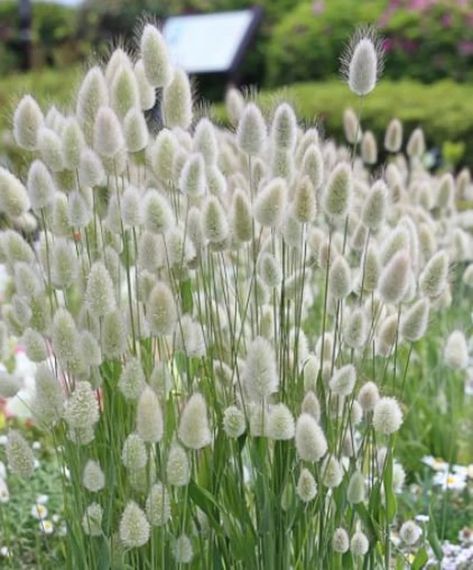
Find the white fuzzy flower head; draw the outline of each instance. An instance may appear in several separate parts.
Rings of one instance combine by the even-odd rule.
[[[279,404],[272,406],[269,415],[267,429],[268,437],[275,440],[288,440],[294,438],[295,428],[295,422],[292,414],[285,404],[279,403]]]
[[[321,427],[317,423],[313,417],[307,413],[302,413],[297,420],[296,425],[295,439],[297,451],[301,459],[312,463],[320,460],[325,454],[327,450],[327,442]]]
[[[342,397],[350,395],[354,388],[356,381],[356,371],[354,365],[348,364],[335,371],[329,383],[330,389],[334,395]]]
[[[85,382],[77,382],[74,390],[67,401],[64,414],[64,418],[71,429],[84,429],[95,425],[99,418],[99,409],[96,395],[90,383]]]
[[[27,187],[32,208],[37,211],[49,206],[54,199],[56,188],[51,174],[43,162],[39,160],[35,160],[31,165],[28,174]]]
[[[150,533],[150,526],[142,509],[133,501],[129,501],[126,506],[120,520],[119,531],[120,540],[125,548],[137,548],[142,546],[148,542]]]
[[[102,317],[107,313],[115,309],[115,299],[113,282],[105,266],[100,260],[93,264],[88,277],[87,286],[85,297],[87,308],[93,314],[98,317]]]
[[[149,83],[145,73],[144,66],[142,59],[140,59],[135,63],[134,70],[135,76],[138,88],[140,99],[141,109],[144,111],[148,110],[154,107],[156,100],[156,94],[155,89]]]
[[[384,220],[386,210],[388,190],[386,185],[382,180],[378,180],[372,187],[364,202],[362,213],[362,220],[364,225],[371,230],[377,230]]]
[[[169,452],[166,467],[167,482],[173,486],[184,486],[188,484],[191,476],[189,462],[185,451],[179,444],[173,444]]]
[[[301,406],[301,413],[306,413],[313,417],[319,423],[321,413],[319,400],[313,391],[309,390],[304,397]]]
[[[162,413],[159,401],[155,392],[148,386],[146,386],[139,397],[136,414],[137,418],[136,425],[136,430],[138,434],[144,442],[155,443],[159,442],[163,436],[164,425]]]
[[[249,345],[242,376],[244,386],[249,397],[252,401],[259,402],[265,399],[270,395],[278,390],[279,380],[276,365],[276,361],[274,349],[269,341],[262,337],[257,337]]]
[[[378,152],[377,143],[373,133],[370,131],[365,131],[362,138],[361,147],[361,154],[363,162],[368,165],[373,165],[377,163],[378,157]]]
[[[149,231],[160,234],[164,234],[173,224],[174,216],[168,201],[166,197],[156,190],[152,189],[147,191],[144,199],[143,210],[144,225]]]
[[[449,265],[449,259],[447,253],[442,250],[435,254],[428,262],[419,278],[419,287],[421,292],[425,295],[430,298],[438,297],[443,292],[447,285],[447,281]]]
[[[393,153],[397,153],[401,149],[403,136],[403,128],[402,123],[397,119],[395,118],[390,121],[386,130],[384,142],[385,149],[389,152]]]
[[[265,226],[276,227],[281,223],[286,206],[287,190],[287,186],[285,180],[281,178],[274,178],[260,190],[256,198],[254,206],[254,217],[261,225]]]
[[[400,537],[404,543],[410,546],[414,545],[418,540],[422,533],[421,529],[414,521],[410,520],[403,523],[399,532]]]
[[[185,130],[189,128],[191,124],[193,115],[192,106],[192,94],[189,79],[186,73],[180,69],[176,69],[170,82],[166,84],[163,90],[161,105],[161,109],[165,126],[170,128],[179,127]]]
[[[419,158],[423,156],[425,152],[426,148],[424,134],[422,128],[416,128],[411,134],[407,144],[406,150],[409,157],[414,158]]]
[[[105,485],[105,477],[103,472],[98,462],[93,460],[89,460],[86,464],[84,468],[82,480],[84,486],[88,491],[93,492],[97,492],[103,489]]]
[[[330,219],[339,219],[345,217],[349,210],[351,199],[353,183],[353,178],[351,169],[349,165],[345,163],[339,163],[332,171],[329,178],[324,192],[322,196],[322,206],[325,213]]]
[[[322,477],[322,481],[325,486],[330,488],[334,488],[339,486],[342,481],[343,477],[343,471],[341,466],[339,462],[334,455],[328,455],[324,461],[321,468]]]
[[[380,296],[385,303],[395,304],[401,301],[405,294],[409,285],[410,267],[410,256],[406,250],[402,250],[395,254],[384,268],[381,273],[378,287]]]
[[[374,88],[380,76],[383,66],[383,53],[380,40],[376,36],[375,30],[371,29],[360,29],[353,37],[342,58],[342,71],[346,78],[351,91],[359,96],[364,96],[370,93]]]
[[[206,201],[203,208],[202,217],[202,225],[205,238],[212,244],[222,244],[228,236],[229,231],[229,227],[226,214],[219,200],[214,196],[210,196]]]
[[[193,557],[193,549],[191,541],[186,534],[181,534],[176,540],[173,546],[173,553],[175,561],[179,564],[187,564],[191,562]]]
[[[64,161],[66,168],[73,171],[79,167],[81,153],[85,145],[84,136],[80,127],[77,121],[74,117],[68,117],[65,122],[61,135]]]
[[[209,426],[207,414],[207,408],[205,400],[201,394],[195,392],[191,397],[186,404],[180,418],[179,429],[179,438],[186,447],[197,450],[202,448],[210,444],[212,437]]]
[[[344,332],[343,337],[344,341],[349,347],[354,349],[361,348],[366,343],[368,332],[368,324],[365,312],[362,308],[355,308],[349,316],[344,327]]]
[[[348,143],[353,145],[361,140],[362,136],[362,132],[358,117],[354,110],[351,108],[345,108],[343,115],[343,124],[345,137]]]
[[[17,218],[28,211],[30,207],[30,200],[27,192],[24,186],[18,178],[6,169],[0,166],[0,211],[5,213],[9,218]]]
[[[99,108],[108,104],[108,90],[102,70],[97,65],[88,71],[83,80],[79,89],[77,97],[76,112],[78,119],[84,130],[86,136],[90,142],[95,117]]]
[[[159,87],[163,87],[168,84],[172,77],[172,67],[169,58],[165,41],[160,31],[154,26],[150,24],[146,24],[142,33],[140,43],[141,55],[145,76],[150,85],[155,88]]]
[[[276,109],[271,127],[271,142],[274,148],[279,149],[283,149],[287,151],[293,151],[296,143],[297,129],[297,120],[294,111],[290,105],[286,103],[282,103]]]
[[[0,397],[5,399],[14,397],[18,393],[22,386],[21,380],[15,375],[9,373],[5,371],[0,371]]]
[[[314,187],[309,176],[306,175],[297,183],[294,198],[293,209],[293,213],[296,219],[301,223],[307,223],[314,220],[317,212],[316,201],[316,195]]]
[[[246,428],[246,423],[245,416],[242,410],[241,410],[235,406],[231,406],[225,409],[223,419],[223,428],[227,436],[233,438],[238,438],[245,432]]]
[[[404,314],[400,324],[400,334],[407,340],[413,342],[418,340],[423,337],[427,329],[430,306],[428,299],[422,298],[412,305],[406,313]]]
[[[148,459],[145,444],[141,437],[136,433],[131,433],[126,439],[123,445],[121,458],[124,465],[128,470],[142,469],[146,466]]]
[[[307,147],[302,159],[302,174],[308,176],[312,183],[314,190],[315,191],[319,190],[324,180],[324,162],[322,154],[318,145],[316,144],[312,144]]]
[[[386,435],[390,435],[398,431],[401,426],[403,419],[403,415],[400,407],[398,403],[394,398],[388,397],[383,397],[378,400],[374,408],[373,421],[373,425],[376,431]]]
[[[219,149],[215,129],[209,119],[204,118],[199,121],[196,127],[194,135],[193,144],[195,152],[199,153],[203,156],[206,166],[214,166],[217,161]]]
[[[247,194],[238,188],[233,194],[230,217],[230,221],[232,236],[239,242],[247,242],[251,240],[252,236],[252,219],[251,208]]]
[[[44,126],[40,128],[38,135],[38,148],[42,161],[54,172],[58,172],[64,169],[64,159],[61,139],[55,131]]]
[[[301,500],[305,503],[312,501],[315,497],[317,493],[317,485],[313,476],[311,472],[308,469],[304,468],[301,471],[296,488],[297,494]]]
[[[123,132],[127,150],[132,153],[136,153],[142,150],[147,146],[149,138],[148,130],[145,118],[140,109],[136,107],[132,107],[127,113],[123,121]]]
[[[89,505],[86,509],[83,516],[81,524],[85,534],[88,536],[97,537],[102,535],[102,525],[103,509],[99,504],[94,502]]]
[[[147,305],[147,319],[152,333],[159,336],[162,335],[172,334],[175,328],[177,320],[177,310],[173,295],[168,286],[163,282],[157,282],[150,294]]]
[[[149,150],[148,160],[154,174],[161,180],[166,183],[173,178],[173,173],[178,144],[174,133],[168,129],[161,129]]]
[[[152,526],[165,526],[171,517],[171,507],[169,494],[161,483],[155,483],[151,488],[146,501],[146,513],[149,521]]]
[[[350,292],[352,288],[351,270],[346,259],[342,255],[338,255],[333,262],[329,270],[328,289],[333,298],[337,300],[345,298]]]
[[[98,111],[95,118],[93,133],[93,145],[98,154],[107,158],[114,158],[125,146],[125,141],[120,123],[118,117],[112,109],[103,105]]]
[[[37,369],[35,378],[36,386],[35,395],[32,404],[32,409],[34,417],[40,422],[45,425],[52,425],[62,417],[64,402],[64,393],[60,383],[47,364],[40,364]]]
[[[6,455],[9,469],[12,473],[24,478],[28,478],[32,476],[34,468],[34,457],[31,449],[24,437],[17,430],[13,430],[8,433],[6,447]]]
[[[135,108],[139,110],[141,106],[140,101],[140,96],[136,79],[136,77],[131,66],[128,65],[124,66],[119,66],[115,74],[111,85],[110,92],[111,106],[121,120],[131,108]]]
[[[238,124],[237,133],[237,142],[240,149],[250,155],[257,155],[261,152],[266,140],[267,133],[265,121],[259,108],[253,103],[248,103],[244,109]]]
[[[33,329],[29,328],[26,329],[22,339],[22,341],[24,344],[27,356],[34,362],[40,362],[45,361],[48,355],[46,345],[44,339],[41,334]]]
[[[360,471],[355,471],[351,477],[348,485],[347,492],[347,500],[352,504],[357,504],[363,502],[365,498],[365,479],[363,475]]]
[[[348,551],[350,544],[349,536],[345,529],[340,527],[335,530],[333,535],[331,545],[332,543],[332,548],[335,552],[343,554]]]
[[[16,143],[22,148],[28,150],[36,150],[38,142],[38,132],[43,123],[44,117],[38,104],[34,98],[29,95],[27,95],[22,98],[15,111],[13,119],[13,132]]]
[[[351,539],[350,546],[351,553],[355,556],[364,556],[368,552],[369,546],[369,542],[366,536],[363,532],[358,530],[353,535]]]
[[[122,370],[118,384],[118,388],[127,400],[138,400],[145,386],[145,378],[140,359],[136,358],[130,358]]]
[[[468,363],[468,348],[464,333],[459,330],[455,330],[448,336],[444,349],[444,358],[446,365],[453,369],[461,370],[466,368]]]
[[[93,187],[102,184],[105,179],[105,172],[101,161],[97,154],[91,148],[86,148],[82,150],[79,167],[79,179],[82,186]]]
[[[375,406],[378,401],[380,397],[378,388],[374,382],[368,381],[360,388],[357,399],[361,407],[364,412],[369,412],[374,410]]]
[[[189,156],[185,162],[179,178],[179,187],[184,194],[193,197],[201,196],[205,191],[206,180],[205,173],[205,163],[202,154],[198,153],[194,153]]]

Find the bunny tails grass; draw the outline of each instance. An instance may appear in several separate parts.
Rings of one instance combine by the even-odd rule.
[[[159,27],[145,22],[132,53],[120,47],[86,73],[65,116],[54,107],[41,109],[29,94],[19,101],[13,120],[14,138],[23,156],[21,173],[0,166],[0,259],[10,280],[2,292],[0,351],[7,370],[0,371],[0,396],[20,400],[26,390],[10,366],[10,336],[20,342],[35,369],[35,390],[27,404],[34,431],[41,430],[56,450],[66,534],[63,538],[64,568],[208,569],[237,570],[335,569],[372,570],[406,565],[390,538],[398,521],[403,543],[413,550],[423,543],[412,524],[402,523],[395,511],[405,472],[396,455],[416,415],[424,374],[418,371],[424,352],[440,360],[435,396],[446,393],[438,378],[468,373],[470,323],[441,316],[462,306],[472,285],[471,222],[456,202],[470,191],[471,177],[428,172],[421,159],[426,145],[422,129],[407,134],[407,156],[402,152],[403,124],[395,118],[387,127],[384,144],[389,156],[384,169],[376,140],[357,112],[348,109],[343,119],[349,148],[324,138],[316,126],[305,128],[287,101],[268,111],[233,88],[226,99],[232,130],[214,123],[205,109],[194,114],[192,85],[185,71],[174,67]],[[345,60],[348,85],[363,101],[379,80],[382,56],[372,31],[357,33]],[[35,479],[40,475],[29,439],[13,428],[8,433],[4,452],[9,476]],[[446,335],[431,351],[432,328]]]

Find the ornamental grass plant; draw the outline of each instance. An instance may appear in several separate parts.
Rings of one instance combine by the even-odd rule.
[[[362,129],[362,111],[345,115],[348,147],[322,138],[316,126],[302,127],[289,103],[279,103],[270,117],[233,89],[226,102],[235,129],[224,129],[195,109],[188,75],[171,65],[161,33],[151,24],[144,25],[134,56],[120,48],[86,73],[73,104],[63,111],[40,108],[32,96],[23,97],[14,114],[14,136],[29,166],[24,177],[0,167],[0,209],[12,225],[0,233],[0,255],[10,274],[13,293],[2,309],[2,334],[21,338],[29,358],[37,364],[36,391],[30,407],[35,424],[49,434],[62,472],[67,568],[323,569],[388,568],[393,563],[405,564],[405,554],[391,542],[391,528],[402,525],[401,536],[419,564],[425,559],[427,536],[414,521],[397,520],[397,497],[406,476],[396,457],[396,438],[410,403],[404,399],[410,355],[435,314],[452,302],[451,264],[466,267],[471,258],[471,235],[455,205],[462,187],[451,175],[433,176],[423,167],[424,141],[422,130],[412,132],[404,154],[402,124],[395,120],[387,127],[385,147],[390,157],[384,169],[372,170],[377,156],[376,140]],[[360,96],[360,108],[379,78],[382,56],[372,31],[361,31],[343,60],[349,87]],[[34,472],[33,454],[20,432],[11,430],[6,447],[9,471],[27,478]],[[452,367],[465,367],[465,340],[457,330],[448,341],[445,357]],[[2,376],[0,390],[16,393],[15,377]]]

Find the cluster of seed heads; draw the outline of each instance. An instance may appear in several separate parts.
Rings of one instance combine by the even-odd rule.
[[[231,130],[196,115],[188,76],[171,65],[162,36],[155,26],[144,26],[136,59],[116,48],[106,65],[90,68],[81,83],[75,104],[63,113],[53,106],[45,113],[30,95],[21,100],[14,115],[14,137],[32,163],[20,177],[0,167],[0,208],[16,229],[0,233],[0,256],[11,276],[15,293],[1,311],[9,333],[21,337],[30,358],[39,364],[33,410],[37,425],[54,430],[60,426],[85,458],[77,480],[92,500],[83,513],[82,528],[85,535],[98,536],[110,530],[111,509],[121,508],[117,532],[124,549],[139,548],[153,539],[152,528],[171,525],[178,488],[187,487],[196,474],[204,452],[225,438],[229,463],[235,460],[234,441],[267,439],[271,458],[278,441],[295,451],[284,485],[295,490],[300,510],[313,503],[333,514],[332,490],[342,486],[350,505],[368,501],[370,490],[383,480],[385,461],[369,461],[374,432],[378,446],[391,445],[390,436],[400,429],[403,419],[400,373],[396,379],[396,357],[402,344],[410,346],[425,335],[431,313],[451,303],[449,272],[451,264],[472,261],[471,220],[456,211],[456,199],[469,190],[469,180],[433,176],[423,167],[424,139],[421,129],[412,132],[404,154],[403,126],[396,118],[388,125],[384,142],[389,159],[384,170],[375,170],[379,155],[375,136],[362,130],[357,115],[347,110],[344,121],[348,147],[323,139],[316,127],[302,129],[290,104],[281,102],[269,116],[234,89],[226,97]],[[378,47],[369,33],[356,39],[346,66],[349,86],[357,95],[366,96],[375,86],[381,68]],[[356,526],[339,513],[331,544],[334,552],[364,556],[375,540],[356,518]],[[110,468],[95,459],[112,422],[119,424],[113,435],[129,492],[114,502],[103,496],[114,491]],[[11,432],[7,452],[12,471],[29,477],[33,470],[32,454],[20,434]],[[172,550],[178,564],[191,562],[195,546],[189,517],[173,527]],[[444,357],[452,368],[464,368],[469,354],[460,330],[448,338]],[[24,229],[33,220],[39,224],[38,238],[25,239]],[[394,484],[401,486],[404,474],[400,464],[393,462]],[[416,531],[404,524],[406,542],[416,541]],[[2,389],[15,393],[14,381],[1,380]],[[393,374],[393,383],[382,385],[383,369]],[[465,272],[465,282],[472,286],[472,265]],[[362,365],[368,354],[377,367]],[[393,458],[382,446],[378,456]],[[254,478],[249,454],[244,461]],[[126,417],[112,416],[118,408]]]

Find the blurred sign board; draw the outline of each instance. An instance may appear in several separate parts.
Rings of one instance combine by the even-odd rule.
[[[228,12],[170,17],[166,21],[163,28],[163,32],[173,63],[191,74],[214,73],[234,73],[241,61],[245,51],[254,35],[262,15],[261,9],[256,7],[252,9]]]

